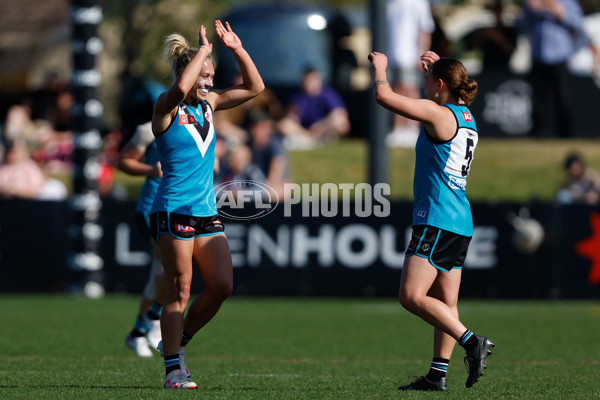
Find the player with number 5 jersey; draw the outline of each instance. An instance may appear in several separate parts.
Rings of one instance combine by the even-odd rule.
[[[418,138],[416,148],[416,161],[413,187],[414,193],[413,225],[430,225],[460,235],[469,237],[473,235],[473,226],[470,205],[466,196],[467,178],[473,156],[478,140],[478,136],[475,122],[469,110],[465,104],[443,104],[451,111],[456,120],[457,128],[454,137],[446,141],[437,140],[425,132]]]
[[[401,278],[399,298],[402,306],[434,327],[434,345],[433,358],[428,373],[405,386],[400,386],[398,390],[448,391],[446,376],[450,358],[457,342],[466,350],[465,362],[468,372],[466,387],[472,387],[481,377],[494,344],[488,337],[476,335],[459,320],[458,299],[462,270],[473,231],[472,213],[466,196],[467,180],[478,139],[475,121],[468,107],[474,99],[477,91],[477,83],[469,77],[463,64],[456,59],[440,58],[435,52],[427,51],[419,58],[425,73],[424,89],[427,99],[413,99],[394,92],[387,81],[387,56],[374,51],[368,56],[373,66],[374,93],[377,103],[394,113],[420,122],[422,126],[416,145],[416,161],[413,187],[414,195],[412,237],[407,249]]]

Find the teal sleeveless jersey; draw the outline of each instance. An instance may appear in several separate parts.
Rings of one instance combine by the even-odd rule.
[[[429,225],[461,235],[469,237],[473,235],[473,224],[471,210],[466,195],[467,178],[478,139],[476,124],[468,108],[464,105],[445,104],[453,113],[457,122],[457,132],[453,138],[445,142],[434,141],[422,127],[416,146],[416,161],[413,188],[414,194],[413,225]]]
[[[217,215],[215,195],[213,185],[213,170],[215,158],[214,152],[216,138],[213,123],[213,113],[208,103],[201,101],[196,108],[184,103],[180,104],[177,114],[169,128],[160,136],[155,138],[163,173],[152,208],[151,213],[162,211],[174,212],[190,216],[201,217]]]

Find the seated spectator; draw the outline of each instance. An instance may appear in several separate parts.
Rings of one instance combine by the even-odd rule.
[[[116,183],[115,176],[115,172],[119,159],[119,150],[122,140],[122,136],[121,132],[115,130],[107,133],[103,138],[102,148],[97,158],[100,170],[97,182],[97,191],[101,197],[111,197],[121,199],[126,198],[126,189],[121,185]]]
[[[34,161],[30,157],[25,140],[21,138],[5,138],[3,142],[4,148],[4,153],[3,162],[0,166],[0,198],[7,199],[28,199],[61,200],[67,197],[67,190],[63,183],[55,179],[49,179],[43,169]]]
[[[277,122],[283,115],[283,108],[280,101],[272,90],[268,88],[255,97],[240,105],[226,110],[222,110],[214,115],[215,130],[226,140],[241,143],[248,141],[247,126],[249,115],[253,110],[260,110],[268,113],[269,117]],[[242,84],[242,75],[238,71],[234,77],[234,85]]]
[[[280,137],[274,133],[274,122],[265,111],[255,110],[250,115],[250,121],[249,126],[251,149],[252,156],[251,163],[259,169],[264,177],[264,183],[270,186],[278,195],[281,200],[284,193],[284,184],[290,180],[289,176],[288,161]]]
[[[266,178],[260,169],[256,166],[252,164],[252,151],[249,146],[242,144],[232,145],[232,148],[228,151],[226,159],[227,165],[225,169],[225,173],[224,182],[239,181],[251,181],[264,182]]]
[[[67,174],[72,172],[72,158],[74,147],[72,131],[55,131],[49,121],[42,119],[32,119],[32,107],[25,102],[22,104],[16,104],[11,106],[8,110],[5,123],[4,134],[7,139],[17,139],[24,140],[28,149],[33,159],[44,166],[51,174]]]
[[[23,139],[30,150],[43,146],[47,142],[51,140],[54,134],[54,131],[49,121],[43,120],[33,120],[32,115],[32,108],[26,101],[21,104],[17,104],[11,105],[7,111],[6,119],[4,129],[4,136],[9,140]]]
[[[580,155],[573,153],[566,158],[564,166],[567,176],[558,191],[556,197],[556,201],[563,204],[575,203],[595,205],[600,203],[600,177],[596,171],[586,165]]]
[[[72,92],[66,81],[59,72],[50,70],[46,72],[43,86],[29,95],[29,102],[31,106],[32,121],[47,121],[55,132],[66,132],[71,130],[71,110],[74,101],[74,97]]]
[[[322,75],[319,71],[309,67],[304,73],[302,79],[302,91],[292,96],[291,103],[285,117],[279,121],[278,130],[286,137],[284,143],[288,146],[293,147],[305,145],[309,146],[328,139],[336,139],[348,134],[350,130],[350,123],[347,110],[339,94],[332,88],[324,84]]]

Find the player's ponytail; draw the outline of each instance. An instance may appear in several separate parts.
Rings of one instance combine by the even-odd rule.
[[[178,74],[183,70],[196,54],[199,49],[190,47],[186,39],[178,33],[173,33],[168,35],[163,46],[163,56],[170,64],[174,75]]]
[[[436,79],[440,79],[445,82],[451,94],[456,100],[461,99],[468,105],[472,103],[477,93],[478,85],[476,81],[469,78],[465,67],[459,60],[450,58],[442,58],[431,65],[431,73]]]
[[[478,89],[478,85],[476,81],[469,78],[463,81],[459,89],[460,94],[460,98],[468,105],[472,103],[475,98]]]

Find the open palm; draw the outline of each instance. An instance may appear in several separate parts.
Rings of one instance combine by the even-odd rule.
[[[233,32],[228,22],[226,22],[224,26],[220,20],[215,20],[215,29],[218,36],[224,46],[231,50],[234,50],[241,47],[241,41],[237,35]]]

